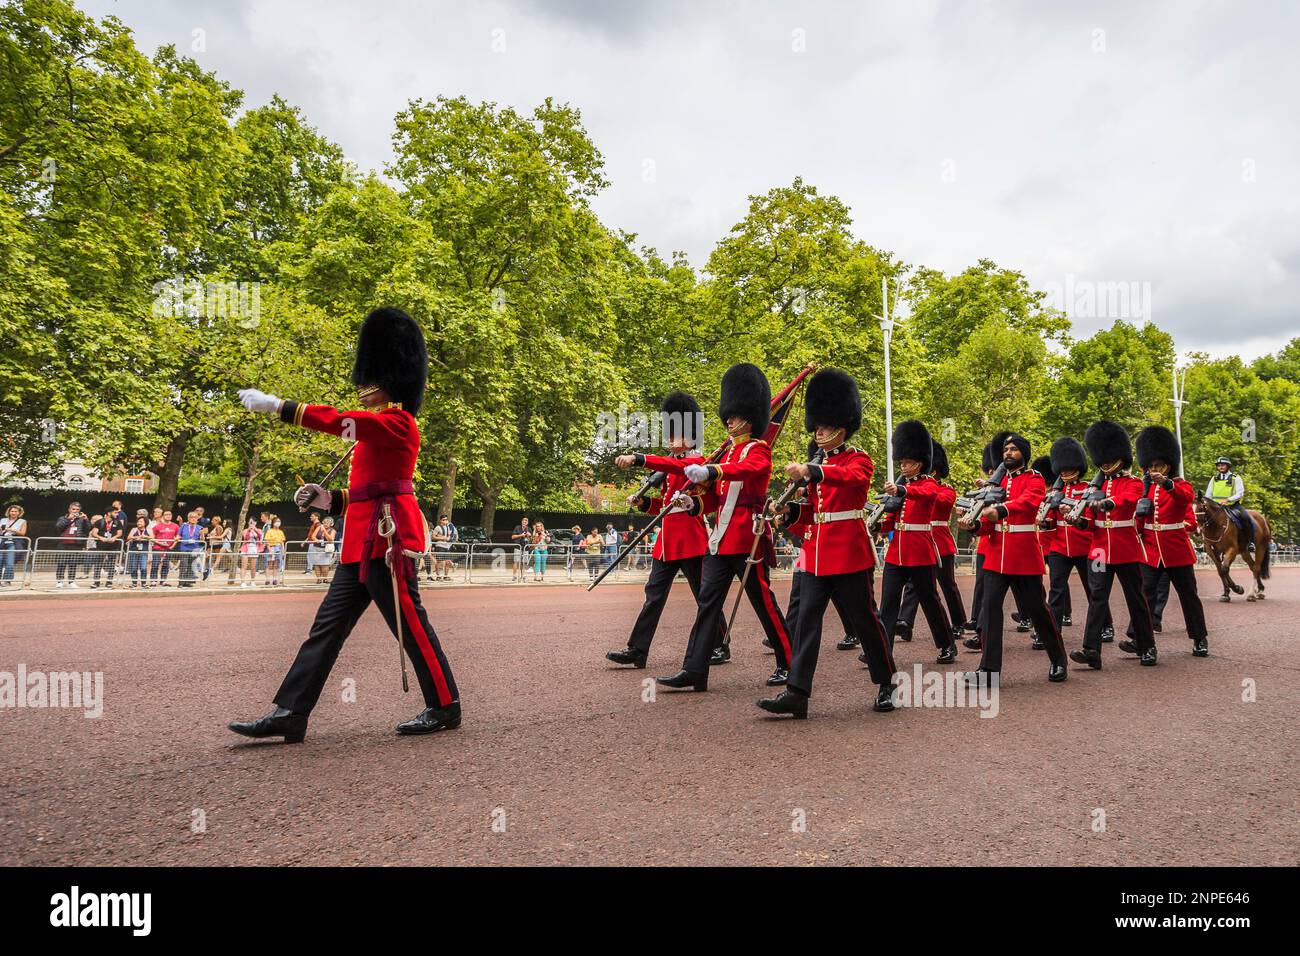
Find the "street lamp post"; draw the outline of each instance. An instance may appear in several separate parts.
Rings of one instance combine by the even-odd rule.
[[[884,349],[884,376],[886,431],[885,435],[887,464],[886,473],[887,480],[891,480],[894,473],[894,465],[892,457],[892,401],[890,351],[891,341],[895,323],[890,313],[888,298],[888,277],[882,277],[882,314],[877,317],[882,328]]]
[[[1180,369],[1175,359],[1172,372],[1173,384],[1173,394],[1172,403],[1174,407],[1175,425],[1175,431],[1181,460],[1183,453],[1183,446],[1181,428],[1181,421],[1182,409],[1187,403],[1183,398],[1185,391],[1185,383],[1187,371],[1186,367]]]

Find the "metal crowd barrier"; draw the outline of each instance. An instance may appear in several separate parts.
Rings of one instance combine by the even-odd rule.
[[[229,550],[207,547],[187,552],[180,549],[131,551],[127,541],[112,547],[87,548],[85,538],[70,546],[57,537],[11,538],[12,548],[0,547],[0,581],[10,580],[9,588],[47,591],[72,589],[151,587],[221,589],[232,587],[267,587],[274,570],[283,588],[323,588],[330,581],[342,550],[342,536],[332,542],[287,541],[277,563],[268,551],[243,555],[235,542],[229,542]],[[418,563],[417,573],[425,586],[447,583],[498,584],[552,582],[586,585],[605,570],[612,557],[602,545],[601,553],[587,554],[585,547],[553,543],[539,557],[538,549],[501,543],[455,543],[448,549],[436,549]],[[651,545],[642,545],[605,578],[613,583],[645,583],[651,564]],[[798,552],[790,547],[778,547],[773,579],[789,577]],[[974,550],[959,549],[955,557],[958,574],[974,571]],[[1300,551],[1275,551],[1272,563],[1285,566],[1300,566]],[[1198,568],[1213,566],[1205,552],[1198,551]],[[883,560],[884,546],[877,549],[877,558]]]

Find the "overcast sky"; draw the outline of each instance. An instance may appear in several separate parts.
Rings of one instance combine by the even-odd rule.
[[[365,170],[389,160],[392,119],[409,99],[462,94],[527,110],[547,96],[576,105],[605,159],[610,186],[595,204],[602,219],[666,253],[683,249],[697,266],[745,209],[747,197],[800,177],[850,204],[857,236],[910,262],[957,272],[982,256],[1025,272],[1037,287],[1054,291],[1083,336],[1112,320],[1098,313],[1124,307],[1101,283],[1130,283],[1126,318],[1151,318],[1174,335],[1178,349],[1255,357],[1300,334],[1300,5],[1285,3],[1036,2],[866,3],[522,0],[516,3],[344,2],[329,0],[81,0],[84,10],[122,18],[148,52],[171,41],[260,105],[278,91]]]

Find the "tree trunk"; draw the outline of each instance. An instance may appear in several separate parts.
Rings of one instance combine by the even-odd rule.
[[[244,492],[239,511],[232,543],[234,554],[228,576],[228,581],[234,581],[239,570],[242,559],[242,536],[245,529],[250,505],[258,472],[258,449],[254,446],[248,465]]]
[[[438,517],[444,514],[451,515],[454,503],[454,495],[457,470],[457,465],[454,458],[450,458],[442,480],[440,504]]]
[[[174,510],[178,491],[178,484],[186,447],[192,431],[181,431],[169,443],[161,471],[159,485],[153,505],[164,510]]]
[[[479,476],[473,475],[471,479],[472,484],[482,501],[480,522],[490,541],[493,531],[493,525],[495,516],[496,504],[500,489],[490,485]]]

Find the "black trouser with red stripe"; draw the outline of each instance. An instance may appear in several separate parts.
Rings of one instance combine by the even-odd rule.
[[[983,638],[983,649],[980,670],[1000,672],[1002,665],[1003,631],[1003,605],[1008,589],[1012,592],[1022,615],[1026,616],[1044,644],[1052,664],[1065,666],[1066,654],[1060,633],[1047,606],[1041,574],[1005,574],[987,569],[983,571],[985,591],[981,627]]]
[[[733,580],[744,575],[748,554],[709,555],[703,557],[697,616],[692,629],[682,669],[693,674],[704,674],[708,672],[710,655],[717,642],[719,630],[723,625],[724,606]],[[778,666],[785,669],[790,666],[790,638],[785,619],[771,591],[767,567],[759,560],[753,566],[747,578],[745,588],[751,604],[776,654]]]
[[[309,713],[315,706],[343,644],[366,609],[373,601],[395,635],[396,623],[392,579],[382,557],[370,560],[366,582],[359,581],[360,562],[337,565],[328,591],[318,610],[307,640],[302,645],[274,700],[277,705],[300,714]],[[446,656],[422,606],[416,581],[399,582],[399,599],[402,609],[402,635],[405,652],[413,669],[428,707],[442,707],[458,699],[458,692]],[[393,683],[399,682],[398,661],[393,653]]]
[[[867,569],[857,572],[832,575],[803,574],[796,646],[786,686],[809,697],[820,648],[823,617],[828,604],[833,601],[848,613],[852,633],[860,635],[862,648],[867,658],[872,680],[879,685],[891,684],[895,670],[891,650],[876,607],[873,590],[872,570]]]
[[[1109,601],[1114,579],[1119,579],[1128,610],[1134,639],[1140,654],[1155,644],[1150,613],[1142,582],[1142,563],[1133,562],[1120,564],[1089,563],[1089,607],[1083,642],[1083,648],[1101,653],[1101,631],[1109,622]]]
[[[1047,555],[1049,575],[1048,606],[1059,629],[1063,615],[1071,613],[1069,582],[1070,571],[1074,570],[1079,578],[1086,597],[1090,592],[1088,565],[1089,559],[1085,556],[1070,557],[1056,552]],[[1108,604],[1103,622],[1103,627],[1113,627]]]
[[[895,637],[894,632],[899,615],[905,585],[911,585],[924,612],[936,647],[943,651],[953,643],[951,626],[939,600],[936,578],[937,565],[902,566],[886,562],[882,574],[882,588],[880,608],[880,617],[892,649]]]
[[[955,555],[941,556],[941,562],[936,572],[937,582],[946,604],[951,625],[960,625],[967,621],[963,599],[955,579]],[[915,587],[909,582],[904,589],[897,620],[907,625],[909,631],[913,628],[919,602]]]
[[[700,591],[703,556],[670,561],[652,560],[650,574],[644,589],[645,599],[634,625],[628,641],[628,648],[645,653],[649,650],[670,591],[678,570],[682,572],[694,597],[698,600]],[[721,644],[723,632],[720,625],[715,646]]]
[[[801,601],[802,581],[807,572],[796,569],[792,575],[790,596],[785,613],[785,619],[791,630],[791,637],[792,647],[797,647],[798,618]],[[846,634],[856,636],[851,629],[851,621],[849,613],[839,600],[832,594],[832,603],[835,607]]]
[[[1171,584],[1178,595],[1189,638],[1193,640],[1205,638],[1208,634],[1202,603],[1199,597],[1193,565],[1170,567],[1162,565],[1155,567],[1143,564],[1142,568],[1143,590],[1152,614],[1153,621],[1161,621],[1163,612],[1168,600],[1169,589]],[[1137,635],[1131,623],[1127,635],[1133,638]]]

